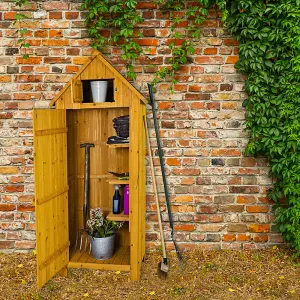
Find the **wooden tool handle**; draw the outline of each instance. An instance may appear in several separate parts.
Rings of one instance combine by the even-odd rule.
[[[167,258],[163,232],[161,217],[161,215],[159,203],[157,190],[153,162],[152,154],[151,149],[147,123],[146,118],[144,115],[144,120],[146,135],[147,145],[149,156],[150,166],[152,179],[152,183],[154,192],[154,196],[156,205],[157,214],[159,227],[161,239],[162,249],[163,253],[163,257],[164,259]]]

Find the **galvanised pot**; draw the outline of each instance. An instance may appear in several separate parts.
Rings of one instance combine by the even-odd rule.
[[[108,259],[112,257],[114,252],[114,247],[115,233],[111,236],[102,238],[94,238],[90,236],[91,246],[91,250],[92,256],[96,259],[100,260],[104,260]]]

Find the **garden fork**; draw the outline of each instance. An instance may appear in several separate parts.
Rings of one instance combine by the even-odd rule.
[[[89,196],[89,186],[90,164],[90,149],[91,147],[95,147],[95,145],[91,143],[83,143],[85,144],[80,144],[80,148],[85,148],[85,159],[84,180],[84,195],[83,216],[83,228],[78,231],[76,236],[75,251],[76,252],[78,245],[79,244],[80,244],[79,249],[80,253],[84,247],[84,252],[86,252],[89,244],[89,248],[91,247],[90,244],[88,232],[87,227],[88,206]]]

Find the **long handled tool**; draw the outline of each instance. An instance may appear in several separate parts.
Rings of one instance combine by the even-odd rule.
[[[153,118],[156,136],[158,151],[163,181],[165,195],[169,220],[171,231],[171,238],[173,242],[177,256],[180,262],[184,261],[183,260],[183,259],[178,246],[174,239],[174,230],[173,221],[169,196],[167,183],[163,159],[163,154],[159,135],[159,131],[155,107],[152,85],[148,83],[149,94],[150,98],[150,103],[152,108]]]
[[[80,148],[85,148],[85,158],[84,179],[84,195],[83,216],[83,228],[78,231],[77,233],[75,247],[75,252],[77,249],[79,241],[80,243],[79,249],[81,253],[84,247],[84,252],[86,252],[89,247],[87,246],[90,245],[89,240],[89,236],[87,230],[87,225],[86,227],[88,213],[89,191],[89,186],[90,164],[90,149],[91,147],[95,147],[95,145],[91,143],[83,143],[85,144],[80,144]]]
[[[169,266],[166,251],[164,238],[162,224],[161,218],[161,214],[159,204],[157,189],[156,185],[154,168],[150,142],[146,117],[144,117],[144,122],[146,134],[147,146],[149,154],[150,165],[154,195],[157,213],[158,222],[160,234],[162,250],[163,252],[163,261],[158,264],[158,274],[162,279],[166,279],[169,270]]]

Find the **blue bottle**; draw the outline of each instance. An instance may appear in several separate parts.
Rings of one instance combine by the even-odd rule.
[[[119,191],[119,187],[117,184],[115,187],[115,192],[113,198],[113,214],[120,214],[121,212],[121,196]]]

